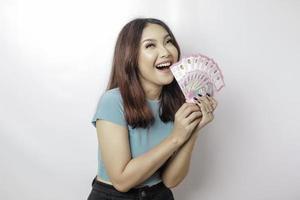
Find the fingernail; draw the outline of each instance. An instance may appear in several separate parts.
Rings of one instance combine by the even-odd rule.
[[[195,97],[192,98],[195,100],[197,100],[197,98]]]
[[[211,96],[208,92],[206,95],[210,97]]]
[[[202,96],[199,92],[198,96],[202,97]]]

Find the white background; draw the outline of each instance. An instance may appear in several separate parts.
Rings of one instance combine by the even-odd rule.
[[[49,1],[33,0],[1,0],[0,5],[0,179],[0,200],[81,200],[86,199],[91,189],[91,182],[97,171],[97,144],[96,131],[90,122],[100,95],[106,87],[110,70],[113,50],[118,33],[127,22],[136,17],[154,17],[163,20],[170,26],[182,49],[182,54],[201,53],[213,58],[219,65],[223,72],[226,86],[216,97],[219,103],[214,121],[203,130],[194,149],[189,173],[180,185],[172,189],[176,200],[295,200],[300,199],[300,157],[300,128],[299,117],[300,109],[299,78],[300,38],[300,0],[261,0],[251,1],[241,0],[147,1],[89,1],[53,0]]]

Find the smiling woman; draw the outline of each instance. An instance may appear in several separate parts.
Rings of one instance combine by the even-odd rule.
[[[138,67],[140,74],[140,79],[142,86],[150,91],[157,91],[160,93],[161,86],[170,84],[174,78],[169,68],[173,62],[177,62],[178,58],[178,50],[174,45],[171,37],[168,33],[162,26],[155,24],[150,24],[144,28],[142,35],[142,44],[140,45],[139,54]],[[155,99],[159,99],[159,94],[153,94],[149,98]]]
[[[201,109],[205,102],[198,105],[194,103],[185,103],[185,99],[169,68],[174,63],[180,59],[180,49],[173,34],[165,23],[157,19],[147,18],[139,18],[131,21],[124,26],[119,35],[116,44],[110,80],[107,89],[101,97],[92,120],[92,124],[96,127],[99,147],[98,158],[98,171],[92,183],[92,190],[87,200],[99,200],[109,199],[114,200],[129,199],[174,200],[173,194],[170,188],[174,187],[186,176],[196,135],[202,116]]]
[[[180,48],[173,34],[167,25],[158,19],[147,18],[145,19],[137,19],[133,20],[124,26],[119,35],[116,44],[114,54],[113,65],[110,79],[107,90],[118,88],[124,105],[124,112],[125,118],[129,125],[136,127],[140,127],[145,128],[151,124],[154,120],[152,112],[147,105],[147,100],[161,100],[160,106],[162,110],[161,115],[163,122],[173,121],[175,112],[185,101],[184,97],[170,70],[162,70],[157,67],[166,62],[175,63],[180,57]]]

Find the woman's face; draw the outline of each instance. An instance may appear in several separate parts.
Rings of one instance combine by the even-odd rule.
[[[173,76],[169,68],[173,63],[177,62],[178,56],[178,52],[176,48],[173,44],[173,42],[167,31],[161,26],[156,24],[148,24],[144,29],[141,38],[139,52],[138,64],[140,81],[141,81],[143,86],[147,88],[160,87],[160,88],[164,85],[170,84],[173,80]]]

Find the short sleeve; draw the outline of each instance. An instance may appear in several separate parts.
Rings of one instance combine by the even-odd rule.
[[[105,120],[123,126],[127,126],[127,124],[124,116],[123,105],[122,99],[120,94],[114,91],[109,90],[104,93],[99,100],[98,104],[97,105],[96,111],[92,119],[92,123],[96,128],[96,121],[99,119]]]

